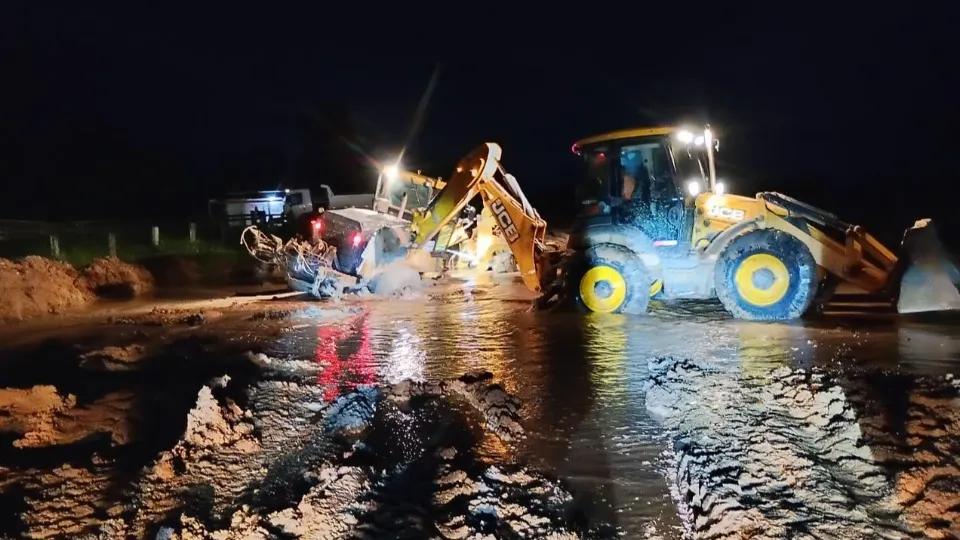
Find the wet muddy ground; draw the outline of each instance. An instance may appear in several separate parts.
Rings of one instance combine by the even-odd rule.
[[[0,537],[49,538],[960,538],[960,431],[960,332],[955,324],[895,321],[883,316],[833,316],[798,324],[757,324],[732,321],[714,304],[657,305],[652,316],[634,317],[531,312],[530,297],[509,277],[440,283],[414,298],[349,300],[335,305],[265,297],[110,309],[108,313],[3,331],[0,363]]]

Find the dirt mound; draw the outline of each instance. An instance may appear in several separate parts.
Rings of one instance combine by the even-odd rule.
[[[34,448],[69,444],[95,433],[109,433],[114,444],[125,444],[131,441],[128,410],[134,396],[128,392],[117,392],[108,394],[92,402],[79,406],[74,395],[62,396],[55,387],[47,385],[23,389],[0,388],[0,432],[22,435],[12,443],[15,448]]]
[[[255,437],[251,413],[242,409],[232,400],[226,397],[216,398],[210,386],[204,386],[199,391],[196,405],[188,414],[186,430],[180,443],[172,452],[183,459],[192,459],[225,446],[235,446],[245,452],[252,452],[259,449],[259,443]],[[214,387],[223,388],[229,381],[229,377],[224,376],[221,380],[216,382]]]
[[[466,373],[457,379],[444,381],[419,383],[407,380],[394,385],[387,390],[387,397],[393,401],[408,401],[413,398],[428,397],[458,397],[465,400],[468,404],[481,414],[485,422],[485,426],[505,441],[514,441],[523,436],[523,429],[519,423],[520,415],[520,404],[516,397],[509,394],[498,384],[492,382],[493,374],[485,371]]]
[[[505,441],[519,436],[519,425],[513,426],[519,402],[494,383],[489,372],[471,373],[458,379],[426,383],[404,382],[380,388],[365,385],[338,398],[309,423],[322,428],[323,440],[311,444],[312,452],[291,452],[289,438],[285,439],[284,466],[272,465],[270,483],[255,489],[260,494],[244,506],[234,507],[219,520],[184,513],[176,524],[163,528],[157,538],[184,540],[218,538],[488,538],[613,539],[619,535],[613,527],[593,522],[578,512],[573,495],[558,481],[514,462],[490,465],[489,456],[481,457],[476,450],[490,435]]]
[[[0,323],[14,322],[46,314],[57,314],[86,306],[96,298],[82,280],[80,273],[67,264],[36,256],[30,256],[16,262],[0,258]]]
[[[158,287],[183,287],[199,284],[203,280],[199,261],[173,256],[159,256],[145,259],[139,261],[143,266],[153,277]]]
[[[128,263],[113,257],[92,260],[91,264],[82,270],[81,274],[89,290],[97,296],[115,298],[132,298],[153,291],[155,285],[153,277],[144,267]]]
[[[131,316],[113,317],[108,319],[111,324],[124,325],[155,326],[199,326],[223,316],[222,312],[214,310],[192,310],[154,308],[150,312]]]
[[[112,258],[96,259],[85,269],[78,271],[68,264],[37,256],[30,256],[18,261],[0,259],[0,323],[20,321],[46,314],[59,314],[87,306],[98,297],[130,298],[152,291],[154,287],[153,278],[145,268]]]
[[[561,249],[566,248],[568,241],[569,237],[569,233],[565,231],[555,230],[548,230],[545,235],[545,240],[550,243],[554,243],[558,244]]]
[[[144,346],[137,343],[125,346],[110,346],[81,355],[81,367],[85,369],[110,372],[117,371],[128,371],[136,369],[138,362],[143,359],[146,353]]]

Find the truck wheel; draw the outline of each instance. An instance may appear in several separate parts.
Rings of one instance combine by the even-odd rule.
[[[799,318],[809,309],[815,298],[818,285],[818,266],[808,248],[798,239],[782,231],[766,229],[747,233],[733,240],[720,255],[715,268],[715,284],[717,295],[726,310],[738,319],[767,321],[772,320],[787,320]]]
[[[612,244],[599,244],[589,248],[584,254],[583,266],[577,286],[576,295],[579,305],[590,311],[606,313],[644,314],[647,310],[650,298],[652,281],[646,268],[636,253],[623,246]]]

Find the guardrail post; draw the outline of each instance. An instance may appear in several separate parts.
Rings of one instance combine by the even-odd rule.
[[[53,258],[58,260],[61,259],[61,253],[59,239],[56,235],[50,235],[49,238],[51,255]]]
[[[109,256],[115,258],[117,257],[117,248],[116,237],[114,233],[108,233],[108,246]]]
[[[154,247],[159,247],[160,240],[159,227],[154,225],[151,230],[151,242]]]

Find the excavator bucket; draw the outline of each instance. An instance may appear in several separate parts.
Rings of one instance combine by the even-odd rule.
[[[960,310],[960,293],[957,288],[960,284],[960,272],[949,258],[937,235],[936,230],[931,220],[925,219],[917,222],[905,232],[902,244],[902,250],[907,266],[902,275],[897,307],[899,313],[903,314]]]

